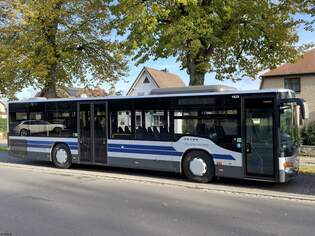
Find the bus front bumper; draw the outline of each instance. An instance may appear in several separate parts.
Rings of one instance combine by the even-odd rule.
[[[289,181],[297,176],[299,171],[299,160],[296,153],[296,155],[295,155],[288,157],[280,157],[279,160],[279,181],[280,183],[284,183]]]

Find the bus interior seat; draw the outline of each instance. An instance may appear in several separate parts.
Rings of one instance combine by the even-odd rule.
[[[124,132],[121,126],[119,126],[118,131],[119,134],[124,134]]]
[[[136,138],[142,137],[141,136],[141,126],[140,126],[136,128],[135,132]]]
[[[218,125],[216,125],[215,128],[216,133],[218,138],[220,139],[224,139],[225,135],[225,132],[223,127]]]
[[[156,126],[154,126],[153,129],[154,134],[157,135],[159,134],[159,132]]]
[[[144,139],[146,136],[146,129],[140,126],[136,129],[136,138],[139,139]]]
[[[166,127],[160,126],[160,138],[163,140],[168,139],[169,135],[169,133]]]
[[[131,134],[131,132],[128,126],[125,126],[124,129],[126,134]]]
[[[156,126],[153,126],[153,131],[154,139],[157,140],[158,140],[160,136],[160,132],[158,130]]]
[[[205,137],[207,136],[208,132],[208,130],[206,124],[202,123],[198,123],[200,124],[197,124],[196,129],[197,136],[198,135]]]
[[[146,136],[150,139],[154,137],[154,133],[151,127],[148,127],[147,132],[148,136]]]

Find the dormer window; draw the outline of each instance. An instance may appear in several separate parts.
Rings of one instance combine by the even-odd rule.
[[[143,82],[145,84],[146,83],[150,83],[149,79],[146,77],[145,78]]]

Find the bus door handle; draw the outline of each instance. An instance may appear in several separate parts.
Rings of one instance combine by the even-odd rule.
[[[250,143],[246,143],[246,153],[251,153],[251,144]]]

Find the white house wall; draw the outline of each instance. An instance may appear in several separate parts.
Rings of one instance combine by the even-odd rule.
[[[158,87],[154,81],[148,73],[145,70],[140,77],[136,82],[128,95],[135,96],[141,96],[150,94],[151,90],[154,89],[158,88]],[[143,83],[146,77],[147,77],[150,83]]]

